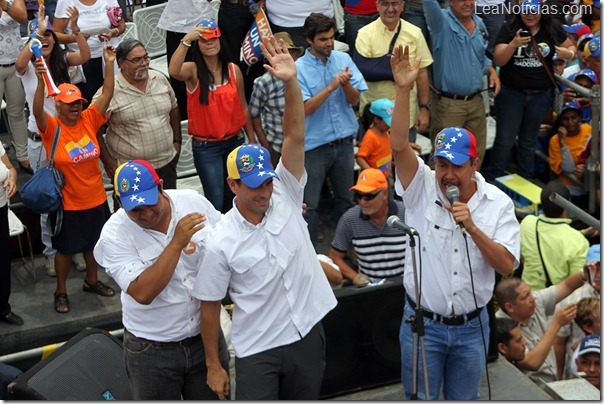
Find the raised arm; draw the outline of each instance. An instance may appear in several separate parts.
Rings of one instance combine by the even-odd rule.
[[[33,105],[32,110],[38,129],[42,132],[46,131],[47,123],[47,114],[44,110],[45,86],[44,82],[43,75],[46,70],[42,62],[36,62],[36,73],[38,77],[38,83],[34,97]]]
[[[110,45],[106,45],[103,51],[103,55],[105,62],[105,76],[103,84],[102,93],[96,100],[95,104],[101,115],[105,116],[108,107],[113,96],[115,80],[114,79],[114,65],[116,54],[115,49]]]
[[[418,162],[414,152],[410,146],[409,141],[409,114],[410,92],[417,78],[419,71],[419,65],[421,61],[421,56],[417,56],[414,65],[410,64],[408,47],[403,48],[401,44],[394,48],[394,53],[391,59],[391,66],[396,87],[396,95],[391,128],[390,127],[391,139],[391,146],[396,169],[396,173],[404,189],[408,187],[415,175],[418,167]]]
[[[285,87],[285,106],[283,120],[283,129],[284,137],[281,161],[284,166],[297,180],[301,179],[305,169],[304,167],[305,155],[304,151],[305,127],[304,105],[301,91],[297,76],[297,68],[282,39],[278,44],[274,37],[269,39],[263,36],[261,47],[264,55],[269,64],[264,65],[267,71],[275,77],[284,81]]]
[[[9,4],[8,0],[0,0],[0,16],[5,13],[9,15],[12,19],[20,24],[27,24],[27,12],[25,4],[23,0],[14,0],[13,5]]]
[[[195,80],[196,69],[195,64],[196,63],[190,62],[185,63],[185,59],[188,51],[194,41],[199,40],[204,28],[200,27],[196,27],[184,36],[179,45],[173,54],[169,62],[169,72],[170,76],[177,80],[188,82]]]
[[[91,55],[86,36],[80,33],[80,29],[77,24],[79,16],[79,10],[75,7],[68,7],[67,11],[69,18],[70,27],[75,36],[78,47],[78,51],[74,52],[68,52],[66,55],[67,62],[69,66],[77,66],[86,63],[90,59]]]

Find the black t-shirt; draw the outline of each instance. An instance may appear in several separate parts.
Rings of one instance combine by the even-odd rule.
[[[507,64],[500,68],[500,80],[503,85],[520,90],[526,89],[537,90],[545,90],[554,86],[553,85],[540,59],[533,49],[533,45],[531,41],[527,46],[518,48]],[[553,39],[542,27],[534,37],[534,41],[540,49],[542,56],[550,70],[553,72],[553,56],[555,52],[555,45],[560,45],[567,39],[567,35],[560,24],[554,24],[553,35]],[[500,30],[497,37],[496,44],[506,43],[507,45],[513,39],[518,28],[511,29],[506,23]]]

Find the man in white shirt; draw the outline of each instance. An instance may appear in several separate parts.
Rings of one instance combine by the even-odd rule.
[[[207,239],[193,296],[201,300],[201,320],[208,372],[207,384],[222,398],[229,394],[230,383],[228,373],[218,359],[218,342],[220,301],[228,291],[234,303],[232,341],[236,355],[236,400],[298,399],[315,400],[319,396],[325,364],[324,332],[320,321],[337,303],[314,250],[300,208],[307,176],[304,166],[304,107],[295,64],[284,43],[263,38],[263,52],[270,65],[265,65],[268,71],[285,83],[284,137],[281,160],[274,171],[271,164],[269,151],[258,145],[243,145],[232,151],[227,160],[228,183],[235,196],[233,207],[224,217]]]
[[[221,219],[221,215],[206,198],[191,190],[163,190],[163,183],[150,163],[143,160],[132,160],[117,167],[115,178],[115,192],[121,207],[106,223],[94,251],[95,258],[120,287],[124,328],[124,357],[134,399],[139,400],[206,400],[218,398],[205,383],[206,368],[203,344],[200,335],[199,301],[191,295],[202,255],[203,241],[211,227]],[[220,332],[220,363],[228,369],[229,359],[224,338]]]
[[[396,170],[395,191],[402,196],[406,209],[405,216],[406,224],[416,229],[423,240],[418,262],[422,262],[419,285],[415,285],[411,254],[406,254],[404,284],[407,296],[400,333],[402,356],[402,378],[408,400],[412,391],[412,323],[422,308],[424,318],[426,357],[430,399],[438,399],[442,386],[444,400],[463,400],[478,399],[478,386],[486,364],[489,329],[488,312],[483,308],[491,300],[496,271],[508,276],[518,264],[519,250],[519,225],[515,217],[513,201],[501,191],[487,183],[477,170],[479,162],[475,138],[469,131],[459,128],[445,128],[436,136],[433,171],[414,153],[409,144],[409,94],[419,71],[421,57],[417,57],[413,65],[409,64],[409,49],[398,46],[391,61],[392,70],[397,89],[391,129],[391,144]],[[417,396],[421,399],[426,399],[422,365],[418,370]],[[458,199],[450,201],[446,195],[449,186],[458,187]]]

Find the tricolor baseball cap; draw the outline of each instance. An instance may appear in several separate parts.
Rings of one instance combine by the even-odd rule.
[[[477,149],[475,136],[469,131],[463,128],[457,127],[450,127],[444,129],[436,135],[435,144],[435,152],[432,158],[437,157],[444,157],[452,163],[458,166],[462,165],[471,158],[477,158]]]
[[[594,38],[594,37],[593,33],[590,32],[579,37],[577,42],[577,46],[578,50],[583,52],[584,50],[585,44],[590,40]]]
[[[28,22],[28,35],[31,39],[31,37],[36,31],[38,27],[38,18],[35,18]],[[48,21],[46,31],[53,31],[52,25],[51,25],[50,21]]]
[[[351,191],[356,191],[364,193],[371,193],[379,189],[384,189],[388,187],[388,184],[385,176],[383,172],[378,169],[374,168],[369,168],[360,172],[356,185],[348,189]]]
[[[158,203],[160,179],[153,166],[148,161],[142,160],[131,160],[120,165],[116,170],[114,180],[114,189],[117,196],[119,197],[121,204],[125,211],[129,211],[134,208],[140,206],[154,205]]]
[[[587,28],[589,33],[591,31],[587,25],[583,23],[576,23],[571,25],[563,24],[563,27],[566,32],[575,34],[579,36],[583,35],[585,32],[583,34],[579,34],[578,32],[581,28],[582,29]]]
[[[268,150],[261,146],[256,144],[245,144],[234,149],[227,157],[227,168],[228,176],[232,179],[240,179],[246,185],[251,188],[257,188],[265,181],[270,178],[279,178],[273,168]]]
[[[388,126],[391,126],[392,116],[394,104],[390,99],[385,98],[381,98],[373,101],[370,105],[369,109],[371,113],[378,116],[383,119]]]
[[[68,104],[81,100],[84,102],[88,102],[84,97],[83,99],[81,92],[77,86],[69,83],[63,83],[58,86],[60,93],[55,96],[55,102],[62,102]]]
[[[600,335],[594,334],[589,334],[584,337],[581,341],[577,353],[578,357],[588,353],[595,353],[600,354]]]
[[[582,110],[580,105],[577,100],[572,100],[572,101],[565,103],[562,108],[560,114],[560,118],[564,113],[565,111],[570,110],[575,110],[582,118]]]
[[[203,27],[207,29],[202,34],[204,38],[208,40],[210,39],[217,38],[221,37],[221,32],[214,19],[203,19],[195,26],[199,27]]]
[[[600,50],[600,38],[594,36],[586,45],[585,43],[584,52],[585,57],[588,57],[599,58],[601,53]]]

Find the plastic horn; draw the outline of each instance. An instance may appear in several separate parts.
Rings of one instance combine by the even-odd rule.
[[[48,73],[48,68],[42,55],[42,44],[37,38],[32,39],[30,44],[30,48],[32,52],[36,58],[36,60],[43,63],[46,71],[43,75],[46,91],[46,98],[57,96],[60,92],[60,91],[55,84],[49,72]]]

